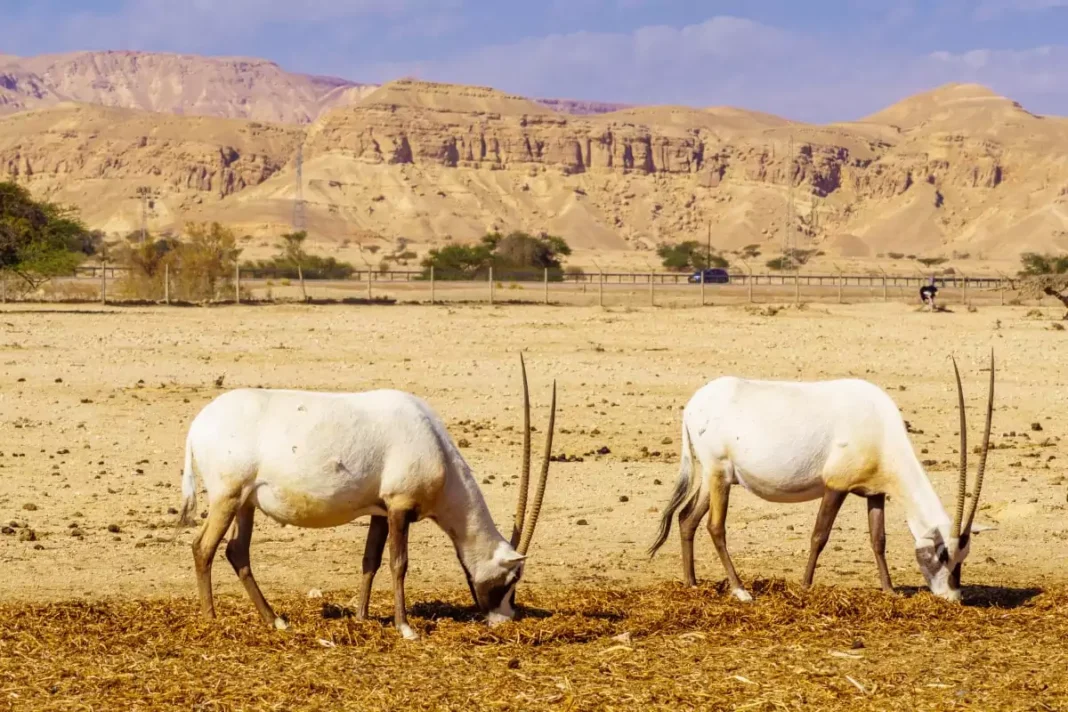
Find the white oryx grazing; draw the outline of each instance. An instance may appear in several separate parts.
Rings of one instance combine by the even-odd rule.
[[[994,358],[991,354],[986,426],[971,507],[962,528],[967,479],[967,431],[963,391],[957,366],[953,360],[960,416],[960,468],[955,515],[951,522],[913,450],[900,411],[888,394],[876,385],[856,378],[801,383],[720,377],[697,390],[683,411],[681,467],[676,487],[663,515],[650,556],[666,541],[674,512],[679,511],[683,572],[688,585],[696,585],[692,541],[702,518],[712,509],[708,529],[736,598],[751,600],[738,577],[726,548],[725,525],[730,486],[738,484],[766,501],[792,504],[822,498],[803,584],[811,587],[817,560],[827,542],[835,518],[848,493],[867,498],[870,536],[883,590],[893,592],[885,557],[884,503],[887,494],[901,502],[915,543],[918,565],[932,593],[959,602],[961,564],[967,556],[989,448],[994,388]],[[700,477],[692,475],[696,464]]]
[[[545,456],[529,516],[526,510],[530,470],[530,408],[525,365],[520,354],[523,385],[524,417],[523,459],[514,527],[509,541],[499,533],[469,467],[440,420],[427,403],[413,395],[395,390],[342,393],[240,388],[218,396],[195,417],[187,433],[180,524],[191,524],[196,510],[196,474],[200,476],[208,494],[208,515],[192,544],[202,614],[215,618],[210,569],[217,548],[231,522],[235,524],[226,548],[227,557],[265,623],[280,629],[287,627],[267,603],[251,573],[249,551],[256,508],[281,524],[317,528],[340,526],[364,515],[372,515],[363,557],[363,574],[357,617],[367,618],[371,587],[388,537],[394,594],[394,624],[406,639],[417,638],[407,622],[404,587],[407,565],[409,524],[427,517],[437,523],[451,538],[475,603],[491,625],[514,618],[514,589],[520,578],[543,501],[555,422],[556,385],[554,380]]]

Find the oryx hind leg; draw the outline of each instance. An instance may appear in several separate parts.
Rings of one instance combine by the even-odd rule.
[[[827,489],[824,493],[812,534],[810,553],[803,579],[803,585],[806,589],[812,585],[814,575],[818,559],[829,539],[834,522],[848,493]]]
[[[366,619],[369,615],[369,603],[374,577],[380,567],[389,531],[389,523],[386,516],[373,515],[370,521],[362,563],[362,580],[356,615],[357,619]]]
[[[695,573],[694,552],[694,538],[701,521],[709,510],[709,499],[707,495],[707,488],[702,474],[697,495],[681,510],[678,516],[682,555],[683,576],[688,586],[696,586],[697,582]]]
[[[197,581],[202,615],[209,619],[215,617],[211,573],[213,561],[217,548],[234,518],[240,502],[240,492],[234,492],[210,501],[208,507],[208,515],[203,525],[192,542],[192,550]]]
[[[234,536],[228,541],[225,552],[227,558],[261,617],[266,624],[282,631],[288,627],[284,620],[277,616],[265,598],[252,573],[250,562],[250,549],[256,505],[246,500],[240,506],[236,514],[234,525]]]
[[[717,467],[709,473],[707,480],[709,495],[710,515],[708,523],[708,529],[735,597],[744,602],[752,601],[752,597],[745,589],[736,571],[727,549],[725,524],[729,500],[731,482],[722,467]]]

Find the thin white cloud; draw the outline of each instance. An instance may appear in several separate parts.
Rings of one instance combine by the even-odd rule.
[[[1005,14],[1016,13],[1040,12],[1058,8],[1068,7],[1068,0],[982,0],[978,5],[975,12],[976,19],[983,21],[993,20]]]

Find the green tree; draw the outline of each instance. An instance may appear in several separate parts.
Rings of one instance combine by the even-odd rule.
[[[30,289],[36,289],[54,277],[71,274],[88,255],[94,254],[99,247],[98,235],[89,231],[79,219],[75,211],[49,202],[34,201],[26,189],[12,182],[0,182],[0,271],[10,272],[25,282]]]

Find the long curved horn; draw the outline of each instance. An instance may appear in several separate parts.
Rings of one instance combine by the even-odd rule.
[[[554,379],[550,416],[546,440],[546,445],[542,467],[529,518],[524,529],[517,551],[524,556],[528,550],[541,509],[548,476],[555,420],[556,400],[556,382]]]
[[[951,535],[958,539],[960,535],[965,503],[967,480],[967,426],[963,391],[958,368],[955,359],[951,357],[955,374],[958,397],[958,406],[960,418],[960,463],[958,489],[955,513]]]
[[[990,377],[988,391],[988,400],[984,435],[978,468],[975,489],[969,511],[964,526],[961,530],[961,536],[970,536],[972,525],[977,509],[984,476],[989,445],[992,421],[992,414],[994,399],[994,387],[995,373],[994,354],[992,348],[990,363]]]
[[[530,403],[527,376],[522,352],[520,352],[521,367],[523,386],[523,442],[522,465],[513,530],[510,543],[513,548],[517,546],[523,530],[529,487],[531,452],[530,423]]]

